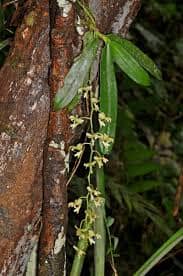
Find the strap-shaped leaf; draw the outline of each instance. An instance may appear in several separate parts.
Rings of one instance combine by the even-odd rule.
[[[124,145],[124,150],[123,154],[125,159],[128,164],[132,164],[138,162],[142,162],[146,160],[148,160],[153,157],[154,153],[155,152],[144,145],[144,144],[138,141],[131,141],[133,142],[128,141],[128,143]]]
[[[96,56],[97,48],[98,50],[99,41],[97,38],[93,38],[93,40],[88,43],[86,47],[83,51],[81,55],[77,59],[72,66],[65,79],[63,87],[58,89],[57,93],[54,100],[54,110],[59,110],[64,107],[68,105],[73,99],[76,95],[78,91],[78,89],[82,87],[84,83],[89,72],[91,66]]]
[[[162,79],[162,75],[160,70],[159,69],[156,65],[151,58],[150,58],[144,53],[136,46],[130,41],[119,37],[119,36],[112,34],[107,36],[113,41],[115,41],[119,43],[132,57],[145,69],[152,75],[156,78],[160,80]]]
[[[157,180],[142,180],[140,181],[134,181],[134,183],[132,183],[132,184],[128,186],[128,190],[131,192],[136,193],[141,193],[152,190],[156,188],[161,185],[161,182]]]
[[[7,39],[3,41],[0,41],[0,50],[1,50],[7,46],[8,46],[10,42],[9,39]]]
[[[150,84],[150,79],[148,74],[139,64],[134,58],[120,43],[113,40],[112,39],[109,43],[111,47],[112,54],[114,62],[121,68],[121,70],[125,72],[132,80],[141,85],[145,86],[149,86]]]
[[[127,169],[127,173],[129,178],[130,179],[134,178],[138,176],[143,176],[152,172],[157,171],[160,169],[160,165],[152,161],[146,161],[146,163],[133,164],[129,165]]]
[[[134,273],[133,276],[144,276],[157,264],[158,264],[161,259],[173,249],[176,245],[182,241],[183,237],[183,228],[180,228],[175,234],[171,235],[171,237],[155,252],[139,269],[139,270]]]
[[[105,113],[106,116],[111,118],[111,122],[107,123],[106,124],[105,126],[100,128],[100,133],[105,133],[114,139],[115,137],[116,128],[117,112],[117,87],[115,73],[112,57],[110,46],[108,43],[102,50],[102,54],[100,66],[100,111]],[[108,154],[111,152],[112,148],[112,142],[109,148],[105,148],[101,142],[99,145],[100,146],[100,150],[102,154]]]

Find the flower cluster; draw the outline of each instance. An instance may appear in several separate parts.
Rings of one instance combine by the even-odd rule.
[[[77,115],[70,115],[71,124],[71,128],[73,129],[82,124],[86,119],[90,124],[90,130],[86,134],[87,141],[83,143],[79,143],[75,146],[71,146],[70,149],[74,153],[74,157],[75,157],[80,161],[86,145],[89,145],[90,149],[90,154],[88,162],[84,163],[84,167],[88,169],[88,175],[87,177],[88,181],[87,192],[86,196],[82,196],[74,201],[69,203],[69,207],[73,209],[76,214],[79,214],[82,206],[86,206],[84,219],[81,222],[79,227],[76,227],[76,234],[79,239],[91,245],[95,243],[96,239],[102,238],[99,234],[94,232],[94,225],[97,218],[96,210],[104,205],[105,201],[101,194],[91,183],[93,180],[92,175],[96,167],[101,168],[108,162],[107,158],[96,150],[96,142],[100,141],[107,150],[113,141],[113,138],[104,133],[100,133],[99,131],[95,131],[93,120],[97,117],[93,114],[98,114],[98,120],[100,128],[105,127],[107,123],[111,123],[111,118],[107,117],[103,112],[100,112],[99,101],[92,91],[92,86],[85,87],[80,88],[78,92],[84,94],[84,98],[90,99],[90,115],[87,117],[80,117]],[[78,256],[82,256],[86,253],[83,251],[83,247],[78,246],[74,246]]]
[[[84,163],[84,166],[87,168],[89,168],[91,174],[93,173],[93,169],[97,164],[99,168],[104,167],[102,166],[108,162],[108,159],[103,156],[99,155],[98,157],[98,155],[94,155],[93,160],[93,161],[86,163]]]
[[[69,203],[69,207],[73,208],[74,212],[78,214],[82,205],[84,199],[86,201],[87,207],[85,211],[85,217],[82,221],[80,225],[80,227],[75,226],[76,230],[76,235],[78,236],[79,240],[83,240],[87,242],[91,245],[95,243],[95,240],[101,238],[101,236],[93,230],[93,226],[95,221],[97,217],[96,212],[96,208],[104,204],[104,198],[101,197],[101,193],[98,190],[94,189],[92,185],[91,185],[87,187],[88,194],[85,197],[79,198],[74,201]],[[74,248],[77,252],[78,256],[81,256],[85,254],[85,253],[82,249],[75,246],[74,247]]]
[[[82,200],[83,199],[79,198],[77,199],[73,202],[70,202],[68,205],[68,207],[72,207],[74,210],[74,212],[78,214],[82,205]]]
[[[90,245],[95,244],[95,239],[100,239],[101,237],[101,236],[93,231],[93,230],[85,228],[80,228],[76,227],[76,235],[80,238],[78,239],[88,240],[88,241]]]
[[[98,118],[100,127],[104,127],[106,124],[107,123],[111,123],[111,118],[106,116],[104,112],[99,112]]]
[[[99,102],[98,98],[97,98],[93,96],[92,98],[91,96],[91,104],[94,111],[98,112],[99,110],[99,104],[98,106]]]
[[[85,251],[84,251],[76,246],[73,246],[73,247],[76,251],[79,257],[81,257],[85,255],[86,254]]]
[[[90,202],[96,206],[94,207],[98,207],[102,205],[103,203],[104,205],[104,199],[105,198],[101,197],[101,193],[96,189],[93,188],[91,184],[90,186],[87,187],[88,195]]]
[[[88,86],[82,87],[78,89],[78,93],[81,94],[85,95],[84,96],[84,98],[88,98],[89,93],[93,92],[92,91],[92,86],[90,85]]]
[[[83,200],[86,200],[86,202],[90,202],[90,207],[89,205],[85,212],[85,218],[87,221],[94,222],[94,221],[96,217],[95,212],[93,212],[93,206],[98,207],[104,204],[104,199],[105,198],[101,197],[101,193],[96,189],[93,188],[91,184],[90,186],[87,187],[87,191],[88,191],[87,195],[85,197],[81,197],[75,200],[74,202],[70,202],[68,205],[68,207],[73,208],[75,213],[79,214],[80,209],[82,205]]]
[[[70,126],[71,126],[72,129],[74,129],[79,125],[81,125],[84,121],[85,120],[81,118],[77,115],[73,116],[75,115],[72,115],[69,117],[71,121],[72,122]]]
[[[106,157],[102,156],[94,156],[94,161],[95,161],[99,168],[104,167],[102,166],[108,162],[108,159]]]
[[[104,134],[98,132],[96,133],[86,133],[86,135],[90,140],[91,138],[91,143],[94,144],[96,140],[100,140],[100,141],[104,146],[107,150],[113,141],[113,138],[104,133]]]
[[[80,143],[79,142],[76,146],[72,146],[71,145],[70,150],[75,152],[74,156],[79,159],[79,157],[80,159],[83,153],[84,147],[84,145]]]

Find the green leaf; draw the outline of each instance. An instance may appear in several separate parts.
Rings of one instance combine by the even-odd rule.
[[[89,31],[85,33],[83,39],[83,48],[85,49],[94,39],[94,33],[90,31]]]
[[[134,142],[135,141],[131,142],[127,142],[126,146],[125,144],[124,147],[124,157],[127,163],[136,163],[140,161],[144,161],[149,159],[153,157],[154,153],[154,151],[148,148],[143,144],[139,142]]]
[[[113,251],[115,251],[116,250],[119,243],[119,238],[115,236],[111,236],[111,238],[113,242]]]
[[[120,184],[118,184],[114,182],[112,182],[112,177],[109,185],[110,193],[114,199],[118,202],[119,205],[123,205],[123,202],[121,192],[120,193],[122,185]]]
[[[95,209],[96,215],[96,219],[94,225],[95,233],[98,233],[101,237],[100,239],[96,239],[94,247],[94,251],[95,269],[95,275],[104,275],[105,265],[105,256],[106,238],[105,219],[105,208],[103,204]]]
[[[130,137],[134,137],[135,136],[134,127],[134,119],[133,115],[130,111],[126,106],[121,107],[119,106],[118,112],[117,123],[118,133],[121,133],[122,137],[127,139],[129,142],[128,138]],[[121,143],[121,141],[118,142]]]
[[[130,185],[129,185],[128,189],[130,192],[137,193],[142,193],[153,189],[161,185],[161,182],[160,182],[156,180],[146,180],[142,181],[137,181],[134,183]]]
[[[150,162],[149,160],[149,162],[137,164],[129,165],[127,168],[127,173],[130,178],[133,178],[138,176],[142,176],[147,174],[151,172],[159,170],[159,165],[153,162]]]
[[[114,223],[115,219],[113,217],[109,216],[106,218],[106,225],[107,227],[111,227]]]
[[[122,192],[122,196],[125,203],[130,213],[132,210],[132,204],[130,196],[129,190],[124,187],[123,186],[121,190]]]
[[[70,113],[79,102],[81,97],[82,96],[78,93],[79,94],[76,94],[74,98],[72,100],[67,106],[68,111],[70,111]]]
[[[105,267],[105,258],[106,242],[106,238],[105,219],[105,206],[106,205],[102,204],[101,205],[95,208],[96,218],[94,224],[95,233],[98,233],[101,237],[100,239],[96,239],[94,247],[94,259],[95,275],[99,275],[103,276],[104,275]],[[105,198],[105,188],[104,171],[103,167],[99,168],[97,165],[96,172],[96,176],[97,188],[103,198]]]
[[[113,34],[108,36],[111,40],[112,41],[114,41],[120,44],[137,62],[146,70],[157,79],[162,80],[162,76],[161,72],[151,58],[150,58],[144,53],[136,46],[130,41],[119,37],[120,36],[114,35]]]
[[[134,275],[135,276],[145,276],[160,260],[168,253],[179,243],[182,241],[183,237],[183,228],[181,228],[164,243],[150,258],[146,261]]]
[[[0,41],[0,50],[1,50],[7,46],[8,46],[10,41],[8,40],[10,39],[7,39],[3,41]]]
[[[110,45],[108,44],[103,48],[102,53],[100,68],[100,112],[104,112],[106,116],[111,118],[111,122],[107,123],[106,124],[105,126],[100,128],[100,133],[105,133],[114,139],[115,139],[116,130],[117,112],[117,87],[115,73],[111,52]],[[104,148],[103,144],[99,141],[99,147],[102,154],[108,154],[111,152],[113,144],[111,143],[110,147],[108,149]]]
[[[63,87],[58,89],[57,93],[54,100],[54,110],[59,110],[64,107],[68,105],[73,99],[76,95],[78,91],[78,89],[82,87],[85,81],[88,74],[93,61],[94,61],[99,44],[99,40],[95,37],[94,39],[90,41],[84,49],[80,56],[77,59],[72,66],[65,79]]]
[[[134,58],[120,43],[115,41],[112,41],[108,44],[110,44],[112,52],[113,59],[116,64],[121,68],[121,70],[125,72],[129,77],[130,78],[137,83],[144,86],[149,86],[150,84],[150,79],[148,74],[139,64]]]

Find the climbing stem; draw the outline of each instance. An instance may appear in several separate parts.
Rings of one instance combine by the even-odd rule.
[[[94,31],[96,35],[106,43],[110,43],[110,39],[105,35],[100,32],[96,29]]]
[[[106,43],[109,43],[110,41],[110,39],[106,36],[100,32],[99,31],[96,26],[96,24],[95,19],[90,10],[86,5],[81,2],[82,1],[77,0],[77,4],[81,7],[84,12],[86,18],[89,24],[88,24],[89,29],[90,29],[101,39]]]
[[[79,6],[83,9],[84,13],[87,18],[87,20],[88,18],[91,25],[92,26],[96,28],[96,25],[95,20],[92,14],[87,6],[80,1],[78,0],[76,1]]]

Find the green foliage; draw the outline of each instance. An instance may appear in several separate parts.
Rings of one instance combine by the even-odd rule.
[[[135,183],[129,187],[129,191],[133,193],[143,193],[154,189],[161,185],[161,182],[157,180],[153,180],[149,179],[151,180],[141,180],[135,181]]]
[[[101,77],[100,81],[101,85],[101,93],[100,98],[102,109],[104,108],[106,112],[111,114],[112,118],[111,127],[108,123],[108,128],[110,128],[112,138],[115,134],[116,116],[117,112],[111,110],[117,110],[117,93],[116,82],[113,63],[116,63],[127,76],[137,83],[144,86],[150,86],[150,79],[148,74],[145,69],[158,79],[161,79],[161,73],[160,71],[151,59],[129,41],[120,38],[115,35],[110,35],[106,36],[102,34],[93,26],[91,32],[86,33],[84,40],[84,48],[81,54],[73,64],[65,79],[63,87],[58,89],[54,102],[54,109],[57,111],[66,106],[75,104],[77,101],[79,90],[89,79],[89,71],[94,60],[99,45],[99,41],[96,36],[105,41],[106,45],[103,50],[100,73]],[[107,97],[104,94],[104,88],[106,89]],[[113,99],[114,95],[114,99],[111,103],[109,99]],[[108,99],[108,103],[105,98]]]
[[[114,40],[112,40],[110,44],[113,57],[113,59],[115,62],[121,69],[123,71],[134,81],[141,85],[148,86],[150,85],[150,80],[148,75],[144,70],[139,64],[136,59],[119,43]]]
[[[134,275],[135,276],[143,276],[147,274],[165,255],[181,241],[182,241],[183,237],[183,228],[181,228],[173,235],[157,250],[143,265]]]
[[[153,171],[155,171],[160,168],[159,167],[156,163],[149,162],[145,162],[147,163],[135,164],[128,166],[127,171],[127,173],[129,178],[133,178],[139,176],[143,176]]]
[[[114,67],[112,60],[111,49],[109,44],[108,44],[103,48],[100,67],[100,95],[99,99],[100,105],[100,111],[104,113],[105,115],[111,119],[111,121],[107,123],[106,124],[105,126],[101,126],[100,128],[100,132],[103,133],[107,133],[110,137],[115,138],[116,129],[117,111],[117,87],[115,74]],[[100,142],[99,147],[100,145],[100,151],[104,154],[108,154],[111,152],[113,144],[106,150]]]
[[[94,261],[95,271],[95,275],[105,275],[105,265],[106,245],[106,239],[105,220],[105,206],[104,204],[96,208],[96,217],[97,215],[95,222],[95,232],[99,234],[101,237],[100,239],[96,239],[94,247]],[[99,169],[97,166],[96,171],[96,177],[97,187],[98,191],[102,193],[103,198],[105,198],[105,188],[104,171],[103,167]]]
[[[7,39],[0,42],[0,51],[5,48],[5,47],[9,45],[9,39]]]
[[[107,187],[109,195],[107,205],[110,211],[111,216],[115,218],[115,223],[112,227],[112,230],[120,239],[117,250],[120,254],[120,259],[125,266],[122,266],[120,260],[118,266],[119,275],[132,275],[135,270],[164,242],[166,236],[169,236],[178,229],[179,225],[176,221],[172,214],[174,206],[176,188],[182,165],[182,99],[181,82],[183,81],[182,74],[181,33],[182,24],[181,19],[182,5],[175,3],[176,9],[176,14],[172,15],[172,21],[169,20],[167,16],[154,9],[153,4],[157,3],[163,7],[167,6],[161,1],[150,1],[148,4],[145,0],[143,7],[138,17],[138,21],[130,34],[131,39],[136,40],[136,44],[152,56],[154,61],[162,71],[165,80],[161,82],[158,80],[153,79],[151,87],[144,89],[133,84],[129,78],[118,76],[119,90],[119,105],[116,141],[113,152],[111,156],[111,168],[107,168]],[[181,269],[178,265],[179,255],[175,248],[171,254],[167,255],[164,261],[154,268],[151,275],[182,275]],[[127,172],[130,165],[134,164],[144,164],[151,161],[160,167],[153,171],[143,175],[135,176],[130,179]],[[181,219],[183,202],[181,199],[180,206],[180,221]],[[120,210],[121,210],[121,216],[114,209]],[[123,252],[124,244],[127,251]],[[176,253],[176,259],[172,258]],[[119,231],[120,227],[125,230]],[[144,152],[144,147],[148,150]],[[151,206],[156,207],[156,211]],[[142,146],[138,146],[139,142]],[[118,258],[116,262],[118,265]]]
[[[129,216],[124,212],[122,216],[128,218],[133,216],[137,223],[141,224],[143,220],[149,218],[155,226],[168,236],[172,233],[170,228],[175,227],[175,223],[172,217],[172,209],[173,207],[170,196],[175,193],[175,189],[171,184],[171,192],[169,189],[164,176],[165,170],[165,165],[160,163],[157,154],[161,154],[157,150],[157,144],[162,144],[166,147],[170,147],[171,145],[168,134],[163,132],[158,137],[158,143],[156,144],[154,138],[148,135],[146,142],[142,142],[139,135],[139,128],[137,128],[137,123],[136,118],[128,106],[123,104],[118,111],[117,136],[116,143],[114,149],[114,155],[112,159],[112,164],[114,161],[114,168],[115,172],[109,170],[107,180],[107,187],[108,187],[111,200],[107,204],[109,207],[114,206],[114,198],[121,208],[127,208],[129,212]],[[168,177],[169,181],[173,175],[170,168],[166,171],[170,173]],[[156,145],[156,148],[149,147],[147,141]],[[166,215],[162,216],[162,208],[166,208]],[[113,216],[117,218],[115,223],[120,223],[118,216],[114,215],[115,211],[114,211]],[[142,97],[136,98],[136,106]],[[163,199],[162,204],[156,196],[164,198]],[[128,264],[130,256],[130,250],[126,260]],[[152,242],[149,239],[147,242],[149,248]],[[153,244],[152,247],[148,254],[153,251]],[[130,237],[127,233],[128,239],[130,243]],[[141,170],[135,170],[138,166]],[[125,258],[122,254],[120,258]],[[149,163],[152,170],[149,169]],[[129,171],[133,173],[129,175]],[[158,236],[157,240],[159,240],[160,236]],[[122,241],[125,237],[121,237]],[[145,248],[144,242],[142,246]],[[159,205],[159,208],[154,207]],[[156,240],[154,236],[154,243]],[[115,208],[120,208],[116,206]],[[123,225],[125,224],[123,220]],[[133,250],[134,252],[135,244]]]
[[[122,48],[124,48],[139,64],[146,70],[156,78],[160,80],[162,79],[161,71],[158,68],[152,60],[130,41],[119,37],[119,36],[112,34],[108,36],[112,41],[116,41],[115,42],[120,44]],[[129,57],[125,55],[126,59],[127,58]]]
[[[97,50],[99,45],[99,41],[97,38],[93,37],[93,39],[86,46],[81,54],[73,64],[66,77],[64,83],[64,87],[59,89],[56,96],[54,100],[54,110],[58,110],[70,104],[78,92],[79,88],[83,87],[84,84],[86,80],[89,76],[89,71],[94,60],[95,59]]]
[[[15,9],[14,8],[13,1],[11,5],[6,5],[8,6],[3,7],[4,1],[0,1],[0,67],[1,67],[4,61],[9,49],[10,41],[11,38],[14,33],[14,29],[12,28],[10,28],[9,24],[8,24],[13,13]]]

